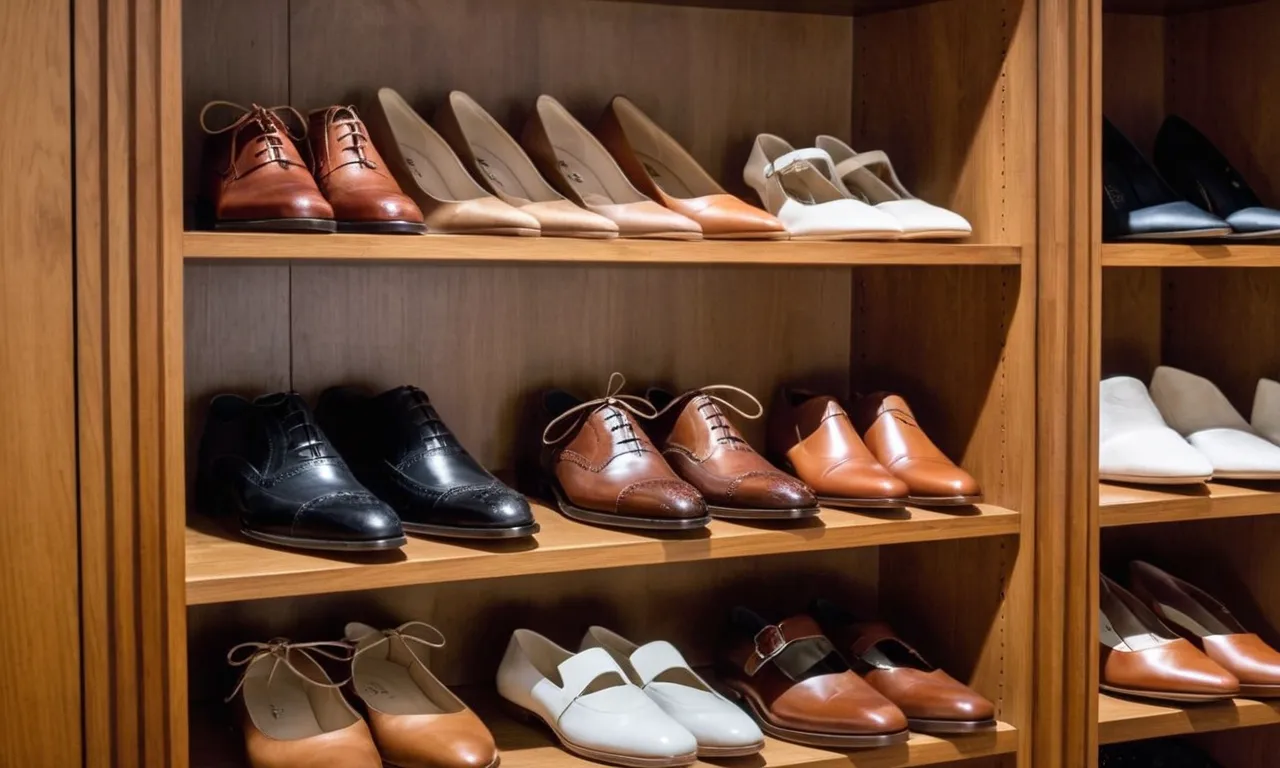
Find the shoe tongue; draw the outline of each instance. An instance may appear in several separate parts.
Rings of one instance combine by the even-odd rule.
[[[457,440],[446,427],[424,391],[414,386],[402,386],[379,397],[390,404],[392,420],[401,426],[408,441],[410,449],[426,447],[459,447]]]
[[[328,458],[332,453],[305,400],[297,392],[287,392],[260,396],[254,400],[254,405],[265,410],[269,417],[278,423],[284,434],[287,452],[299,454],[299,459]]]

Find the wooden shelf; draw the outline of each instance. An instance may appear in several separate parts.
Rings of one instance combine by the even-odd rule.
[[[603,241],[563,238],[535,238],[445,235],[412,236],[344,234],[308,235],[187,232],[184,236],[184,253],[186,260],[213,261],[221,260],[442,262],[455,263],[523,263],[713,265],[852,266],[863,265],[1019,265],[1022,249],[1018,246],[906,242],[800,242],[718,241],[683,242],[622,239]]]
[[[1239,517],[1280,513],[1280,485],[1253,484],[1249,487],[1219,483],[1209,483],[1197,486],[1142,487],[1101,483],[1099,493],[1101,527],[1131,525],[1215,518]]]
[[[1237,699],[1221,703],[1180,706],[1126,699],[1099,693],[1099,743],[1104,744],[1280,723],[1280,703],[1268,703],[1245,699]]]
[[[925,4],[934,0],[628,0],[632,2],[665,5],[742,10],[784,11],[789,12],[844,16],[863,15]],[[615,2],[620,0],[609,0]]]
[[[1196,245],[1182,244],[1133,243],[1112,243],[1102,245],[1102,262],[1104,267],[1280,267],[1280,244],[1261,245],[1255,244],[1245,245],[1217,242]]]
[[[902,511],[900,519],[825,509],[821,517],[794,525],[752,526],[716,521],[697,535],[642,535],[578,524],[535,502],[535,515],[543,528],[534,541],[458,544],[410,536],[408,544],[400,551],[362,556],[328,556],[276,549],[252,543],[203,519],[186,531],[186,604],[190,605],[556,572],[580,571],[671,562],[739,557],[937,540],[1018,534],[1021,516],[1015,511],[983,504],[958,514],[912,508]]]
[[[758,758],[696,763],[701,768],[723,768],[727,765],[749,765],[754,768],[908,768],[1011,753],[1017,751],[1018,733],[1013,726],[1001,722],[993,733],[942,738],[913,734],[907,744],[894,747],[846,752],[836,752],[798,745],[767,738],[765,748]],[[463,687],[457,693],[470,704],[492,732],[499,749],[502,768],[599,768],[600,764],[576,757],[559,747],[546,730],[518,722],[506,715],[491,691]],[[225,717],[216,714],[192,722],[192,768],[246,768],[242,755],[242,737],[235,727],[223,724]]]

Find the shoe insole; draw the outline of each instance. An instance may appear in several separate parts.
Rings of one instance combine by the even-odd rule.
[[[370,707],[386,714],[397,715],[442,714],[446,711],[432,701],[412,678],[408,668],[388,660],[362,659],[360,663],[357,684],[360,695]]]
[[[485,147],[473,143],[472,149],[481,172],[497,190],[512,200],[517,206],[531,204],[535,198],[522,182],[519,174],[503,160],[501,156]]]
[[[1161,612],[1171,622],[1182,627],[1200,637],[1224,634],[1232,634],[1238,631],[1229,627],[1203,609],[1197,610],[1193,608],[1197,617],[1162,602],[1160,606]]]
[[[674,170],[660,159],[652,155],[637,152],[637,156],[641,161],[649,175],[662,190],[665,194],[678,199],[690,199],[702,196],[697,194],[678,176]]]
[[[265,677],[251,678],[246,681],[245,701],[250,703],[252,720],[264,734],[274,739],[287,741],[313,737],[325,733],[319,722],[310,697],[299,679],[288,671],[279,671],[268,684]]]
[[[1107,613],[1100,610],[1100,617],[1099,634],[1101,643],[1119,651],[1140,651],[1158,647],[1168,643],[1166,639],[1154,633],[1145,630],[1138,626],[1125,626],[1120,618],[1116,621],[1122,625],[1118,630],[1109,619]],[[1126,611],[1125,616],[1132,618]],[[1135,619],[1130,624],[1137,624]]]

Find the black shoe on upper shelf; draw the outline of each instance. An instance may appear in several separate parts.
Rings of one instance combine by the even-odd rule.
[[[406,385],[375,396],[347,387],[330,388],[321,396],[316,415],[344,455],[349,458],[358,478],[399,513],[406,532],[443,537],[478,539],[503,539],[530,536],[539,530],[526,497],[503,484],[470,456],[440,417],[424,391]]]
[[[1099,768],[1219,768],[1219,764],[1195,748],[1176,739],[1157,739],[1155,740],[1108,745],[1101,747],[1099,757]]]
[[[318,426],[304,399],[295,392],[266,395],[251,401],[235,395],[219,395],[211,401],[199,453],[196,493],[198,506],[208,514],[237,518],[243,535],[273,544],[306,549],[349,551],[381,550],[399,547],[407,543],[399,519],[393,509],[361,485]]]
[[[1280,210],[1265,207],[1261,200],[1227,159],[1210,140],[1184,119],[1171,115],[1164,122],[1157,136],[1154,157],[1159,171],[1176,191],[1198,205],[1224,219],[1232,227],[1231,239],[1280,238]]]
[[[1231,233],[1231,227],[1220,218],[1183,199],[1165,182],[1137,148],[1110,121],[1103,119],[1103,226],[1105,239],[1168,240],[1223,237]]]

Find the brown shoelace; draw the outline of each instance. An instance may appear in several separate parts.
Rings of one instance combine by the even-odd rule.
[[[243,175],[235,164],[241,131],[251,125],[256,126],[260,134],[252,140],[261,146],[254,153],[254,158],[264,158],[256,165],[244,171],[246,173],[266,165],[277,163],[283,168],[297,166],[306,169],[305,165],[289,159],[284,153],[286,137],[290,140],[301,141],[305,138],[305,127],[302,136],[292,134],[280,116],[281,112],[291,113],[301,125],[305,125],[302,115],[293,107],[285,105],[265,108],[253,103],[249,108],[227,101],[211,101],[205,105],[200,114],[199,120],[202,130],[209,135],[218,135],[233,131],[227,169],[222,171],[223,175],[232,174],[235,179]],[[207,117],[210,110],[225,107],[237,110],[241,113],[240,117],[229,125],[215,129],[209,127]],[[279,130],[284,126],[284,136]]]

